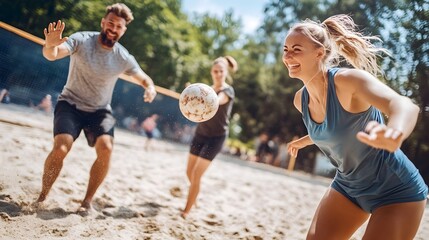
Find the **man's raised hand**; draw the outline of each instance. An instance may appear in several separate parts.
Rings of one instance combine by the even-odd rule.
[[[49,23],[48,28],[44,28],[45,42],[45,47],[48,48],[53,48],[58,46],[69,39],[66,37],[62,38],[62,34],[65,27],[65,23],[60,20],[56,22]]]

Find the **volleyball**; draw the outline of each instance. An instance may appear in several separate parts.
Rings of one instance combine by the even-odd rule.
[[[185,88],[180,95],[179,100],[179,106],[180,110],[184,117],[193,122],[203,122],[208,120],[212,118],[216,113],[219,107],[219,100],[217,95],[215,91],[209,86],[205,84],[201,83],[194,83]]]

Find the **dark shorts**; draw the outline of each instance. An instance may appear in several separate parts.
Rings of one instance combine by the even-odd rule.
[[[96,140],[99,136],[107,134],[113,137],[114,135],[114,131],[115,119],[110,111],[104,109],[93,112],[87,112],[79,110],[74,106],[65,101],[58,101],[55,108],[54,115],[54,136],[61,134],[70,134],[75,141],[79,137],[81,130],[83,130],[87,140],[89,146],[94,147]]]
[[[223,146],[223,144],[226,138],[226,136],[209,137],[202,136],[197,134],[195,134],[191,143],[190,152],[192,154],[208,160],[212,161],[221,150]]]
[[[147,138],[152,139],[153,138],[153,134],[152,131],[145,131],[145,134]]]

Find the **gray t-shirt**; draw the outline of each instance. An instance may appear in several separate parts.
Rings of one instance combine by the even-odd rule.
[[[225,104],[219,105],[219,109],[213,117],[207,121],[199,123],[196,129],[196,134],[208,137],[214,137],[228,135],[229,120],[233,105],[235,96],[234,90],[232,86],[229,86],[216,93],[224,92],[229,98],[229,101]]]
[[[67,82],[58,100],[65,100],[71,104],[76,105],[77,109],[84,111],[91,112],[101,109],[105,109],[112,110],[110,105],[115,84],[120,74],[132,75],[138,72],[140,67],[133,56],[120,44],[116,42],[112,49],[103,49],[98,39],[100,32],[76,32],[69,37],[65,44],[69,50],[70,56],[70,61],[69,72]]]

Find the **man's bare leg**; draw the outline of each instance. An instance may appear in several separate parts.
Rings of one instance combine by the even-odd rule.
[[[39,203],[43,202],[46,198],[54,183],[59,175],[63,165],[63,161],[66,156],[70,150],[72,146],[73,142],[73,137],[68,134],[58,134],[54,139],[54,145],[52,151],[48,155],[45,161],[44,167],[44,171],[42,181],[42,189],[40,194],[36,202]]]
[[[113,138],[109,135],[103,135],[98,137],[96,141],[95,147],[97,155],[97,158],[92,166],[90,173],[90,177],[87,191],[84,199],[81,204],[81,206],[78,211],[86,215],[91,209],[91,205],[92,199],[96,191],[101,184],[105,178],[108,172],[110,161],[111,154],[113,149]]]

